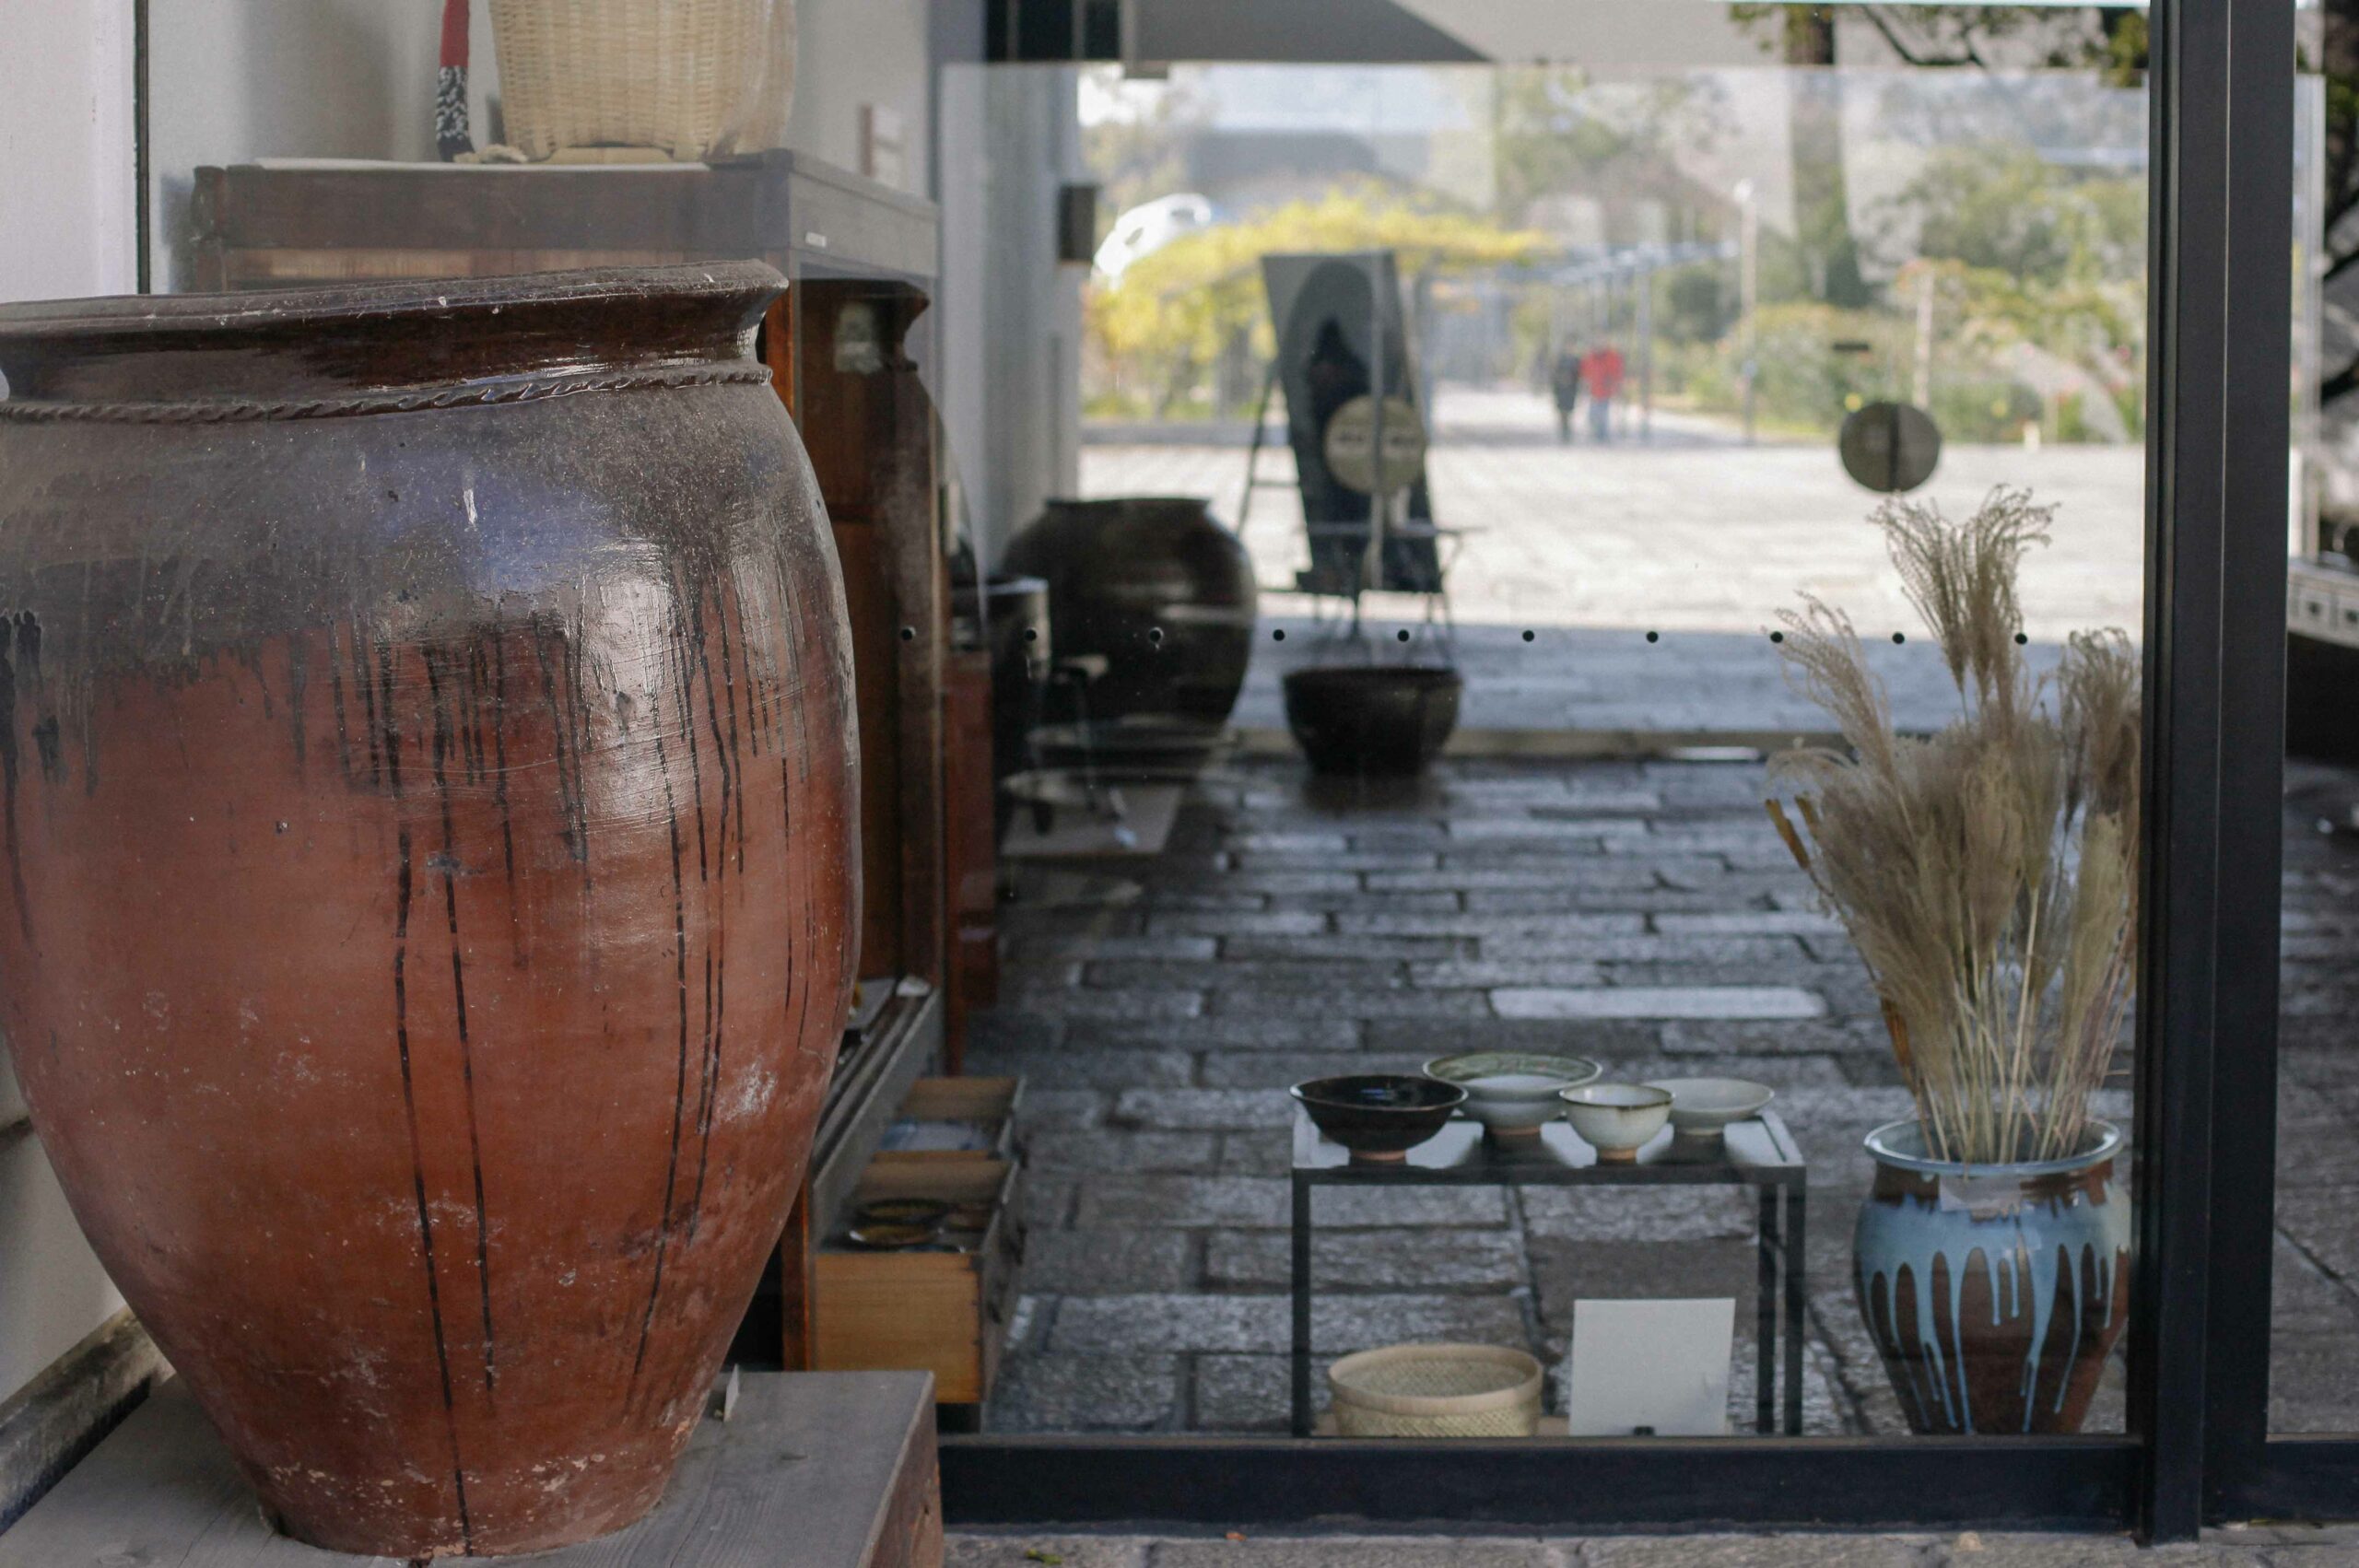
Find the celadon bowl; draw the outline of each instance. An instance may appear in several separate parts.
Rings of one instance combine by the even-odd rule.
[[[1560,1091],[1593,1082],[1602,1075],[1602,1067],[1586,1058],[1515,1052],[1480,1052],[1435,1059],[1425,1065],[1426,1075],[1464,1088],[1467,1094],[1462,1113],[1482,1124],[1491,1137],[1508,1139],[1535,1137],[1543,1126],[1565,1114]]]
[[[1722,1140],[1729,1124],[1755,1116],[1776,1097],[1773,1088],[1755,1082],[1733,1078],[1696,1077],[1649,1081],[1647,1086],[1668,1091],[1673,1095],[1669,1117],[1676,1138],[1684,1142],[1708,1143]]]
[[[1600,1164],[1634,1164],[1638,1150],[1660,1132],[1668,1119],[1674,1096],[1666,1089],[1625,1083],[1593,1083],[1559,1091],[1559,1096],[1567,1105],[1566,1114],[1577,1133],[1597,1150]]]

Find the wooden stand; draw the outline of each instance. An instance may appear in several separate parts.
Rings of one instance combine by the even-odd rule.
[[[731,1417],[702,1422],[659,1508],[628,1529],[581,1546],[530,1557],[536,1568],[578,1568],[647,1562],[684,1568],[941,1568],[944,1553],[931,1377],[909,1372],[745,1375]],[[214,1568],[407,1568],[394,1558],[350,1556],[303,1546],[274,1533],[186,1387],[175,1380],[137,1410],[0,1539],[0,1568],[92,1568],[111,1564],[200,1562]]]

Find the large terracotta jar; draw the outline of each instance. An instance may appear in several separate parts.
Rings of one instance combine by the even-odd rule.
[[[776,274],[738,265],[0,308],[0,758],[6,887],[0,894],[0,1010],[34,1122],[92,1245],[288,1531],[322,1547],[405,1559],[547,1549],[626,1525],[658,1501],[798,1185],[845,1012],[858,892],[851,662],[839,574],[810,468],[750,342]]]
[[[2080,1431],[2109,1355],[2126,1325],[2132,1242],[2131,1204],[2114,1169],[2124,1142],[2118,1128],[2095,1121],[2081,1152],[2061,1159],[1971,1166],[1930,1158],[1919,1124],[1913,1119],[1880,1128],[1866,1140],[1876,1175],[1854,1230],[1855,1287],[1863,1316],[1913,1431],[1921,1434],[2069,1434]]]

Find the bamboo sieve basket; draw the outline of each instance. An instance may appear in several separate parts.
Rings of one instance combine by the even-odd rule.
[[[1328,1372],[1338,1435],[1370,1437],[1529,1437],[1535,1433],[1540,1415],[1543,1371],[1538,1360],[1520,1350],[1473,1344],[1436,1343],[1401,1345],[1362,1352],[1337,1359]]]
[[[490,0],[507,142],[536,160],[569,148],[605,146],[654,147],[684,161],[779,145],[794,82],[795,0]]]

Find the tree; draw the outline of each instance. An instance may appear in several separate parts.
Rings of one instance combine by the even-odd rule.
[[[1153,378],[1155,407],[1168,415],[1234,345],[1243,341],[1263,361],[1276,352],[1261,280],[1260,261],[1265,253],[1392,250],[1404,275],[1507,264],[1530,260],[1546,251],[1548,239],[1372,185],[1336,188],[1316,201],[1296,201],[1240,222],[1223,224],[1180,238],[1128,265],[1118,283],[1094,285],[1086,303],[1086,329],[1109,361]]]
[[[1538,203],[1570,193],[1606,193],[1660,200],[1673,208],[1694,197],[1692,183],[1680,169],[1677,155],[1709,150],[1725,133],[1719,88],[1708,75],[1669,75],[1631,81],[1593,83],[1582,70],[1543,68],[1499,74],[1492,100],[1497,213],[1508,224],[1531,223]]]
[[[1793,171],[1795,239],[1813,298],[1839,308],[1856,308],[1867,302],[1868,294],[1850,223],[1842,129],[1841,80],[1828,70],[1795,78],[1790,99],[1790,129]],[[1731,7],[1736,19],[1763,35],[1764,48],[1781,54],[1788,65],[1829,68],[1838,64],[1835,7],[1825,5],[1738,5]]]

